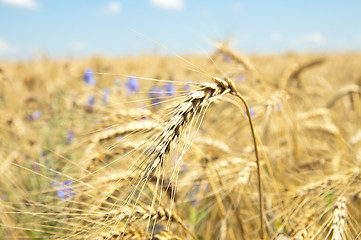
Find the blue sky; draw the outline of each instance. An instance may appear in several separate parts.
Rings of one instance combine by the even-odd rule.
[[[24,59],[44,53],[52,57],[87,56],[94,54],[104,54],[112,56],[154,52],[162,49],[151,41],[136,33],[132,29],[158,41],[177,53],[200,53],[213,50],[212,41],[227,41],[232,48],[248,53],[275,53],[287,51],[361,52],[361,1],[355,0],[342,1],[338,0],[321,0],[317,1],[305,0],[282,1],[278,0],[269,1],[251,0],[134,0],[59,0],[0,0],[0,59]]]

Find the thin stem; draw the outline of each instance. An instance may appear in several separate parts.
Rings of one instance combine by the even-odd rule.
[[[255,131],[254,127],[249,108],[248,104],[242,95],[237,91],[233,91],[232,93],[236,96],[241,99],[241,100],[244,104],[246,109],[249,122],[251,129],[253,140],[257,166],[258,185],[259,197],[260,219],[260,223],[261,227],[260,232],[260,237],[261,239],[265,239],[265,235],[264,214],[264,209],[263,194],[262,183],[261,168],[259,156],[258,151],[258,146],[257,144]]]

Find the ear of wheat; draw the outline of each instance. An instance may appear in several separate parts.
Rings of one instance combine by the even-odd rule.
[[[140,179],[136,185],[136,189],[143,189],[147,181],[153,177],[158,169],[158,179],[160,176],[160,172],[159,168],[165,164],[166,158],[171,148],[172,143],[177,141],[185,129],[192,123],[195,116],[201,113],[204,114],[210,104],[216,100],[221,98],[226,94],[232,94],[241,99],[245,106],[250,126],[254,144],[257,163],[257,170],[259,194],[260,212],[260,226],[261,224],[260,235],[263,239],[265,233],[264,226],[264,212],[262,186],[261,172],[255,132],[249,107],[246,101],[236,89],[235,85],[229,78],[221,79],[213,76],[212,79],[216,83],[206,83],[198,84],[199,90],[193,92],[186,96],[186,100],[175,107],[170,117],[165,121],[163,130],[152,140],[155,147],[149,154],[146,161],[144,161],[137,167],[143,169]],[[130,200],[134,195],[135,197],[136,191],[132,191]],[[136,202],[139,200],[140,195],[138,195]],[[159,179],[156,185],[158,189]],[[176,178],[174,175],[172,179]],[[153,205],[155,199],[153,199]]]
[[[207,83],[205,84],[201,84],[199,85],[201,89],[192,93],[188,95],[185,101],[176,106],[171,117],[166,121],[164,129],[161,132],[156,138],[157,143],[155,150],[151,153],[152,157],[145,167],[142,179],[149,179],[154,173],[158,166],[162,165],[164,161],[165,156],[169,151],[171,147],[171,143],[177,139],[178,139],[183,129],[187,127],[193,117],[200,112],[205,109],[214,101],[230,91],[230,89],[225,86],[220,86],[216,84]]]
[[[332,240],[338,240],[345,239],[347,235],[346,235],[345,231],[346,219],[346,213],[347,215],[346,208],[346,199],[343,197],[339,197],[339,198],[336,202],[333,213],[332,218],[332,223],[331,230]]]

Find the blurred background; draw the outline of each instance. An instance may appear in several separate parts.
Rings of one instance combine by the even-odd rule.
[[[311,0],[278,1],[225,0],[221,1],[161,0],[60,0],[0,0],[0,239],[120,239],[199,239],[203,240],[274,239],[280,240],[303,239],[357,239],[361,233],[361,1]],[[228,76],[249,105],[249,112],[242,104],[227,93],[226,84],[212,86],[212,77]],[[255,148],[248,119],[253,119],[261,162],[262,179],[259,184],[255,161]],[[264,198],[264,212],[259,205]],[[171,50],[180,55],[172,56]],[[263,198],[259,186],[263,188]]]
[[[85,57],[97,54],[112,56],[132,55],[142,53],[150,54],[164,52],[158,45],[135,32],[138,32],[166,46],[170,49],[181,54],[209,52],[214,49],[213,42],[226,42],[235,50],[250,54],[264,54],[290,52],[353,52],[361,50],[361,2],[356,0],[344,1],[327,0],[315,1],[260,1],[240,0],[206,1],[175,0],[105,1],[95,0],[91,1],[79,0],[75,1],[15,0],[0,0],[0,60],[9,59],[14,60],[27,59],[44,54],[52,58]]]

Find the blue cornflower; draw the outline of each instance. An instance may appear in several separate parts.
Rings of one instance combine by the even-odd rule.
[[[91,68],[87,68],[85,71],[84,76],[85,83],[90,86],[94,86],[96,85],[96,81],[94,76],[93,71]]]
[[[110,89],[108,88],[103,91],[102,102],[103,105],[106,105],[108,101],[110,94]]]
[[[173,82],[168,82],[165,87],[165,91],[167,96],[174,96],[176,91],[176,89]]]
[[[67,144],[71,144],[74,140],[75,136],[75,133],[73,129],[70,129],[68,132],[67,139],[66,137],[66,142]]]
[[[282,105],[281,103],[277,103],[276,106],[276,110],[277,112],[281,111]]]
[[[32,114],[28,116],[28,118],[30,121],[34,121],[38,119],[42,116],[42,111],[40,110],[35,111],[33,114]]]
[[[238,75],[236,78],[237,81],[240,82],[244,81],[245,79],[243,75]]]
[[[133,77],[129,77],[127,82],[126,83],[126,91],[128,96],[132,95],[137,91],[138,91],[140,87],[139,88],[139,83],[137,78]]]
[[[95,102],[95,97],[96,96],[92,95],[88,98],[88,104],[89,106],[93,106]]]
[[[252,119],[255,117],[255,113],[253,108],[254,107],[250,106],[249,107],[250,114]],[[245,109],[245,113],[248,118],[247,112]]]
[[[58,187],[58,189],[57,193],[58,197],[59,197],[64,200],[68,200],[72,198],[75,194],[72,187],[71,182],[70,180],[67,180],[62,183],[64,184],[60,184]]]
[[[195,186],[194,184],[192,188],[189,192],[188,191],[186,195],[187,199],[191,200],[191,204],[193,208],[197,206],[199,202],[198,193],[200,189],[200,186],[195,184]]]
[[[190,92],[191,90],[190,82],[192,81],[188,80],[187,80],[185,85],[183,87],[183,91],[186,92]]]
[[[163,94],[162,88],[161,88],[157,86],[153,86],[150,91],[149,94],[149,98],[150,98],[153,105],[155,106],[159,105],[161,101],[161,96],[162,98]]]
[[[46,150],[42,150],[41,153],[41,157],[46,157],[47,153],[47,151]]]
[[[231,55],[227,54],[228,53],[223,53],[223,60],[226,62],[230,62],[232,59]]]
[[[87,108],[88,111],[92,111],[94,106],[95,101],[95,97],[94,95],[90,95],[88,99],[88,103]]]
[[[5,202],[8,201],[7,196],[5,194],[2,194],[0,198]],[[1,70],[1,69],[0,69]],[[1,72],[1,71],[0,72]]]

